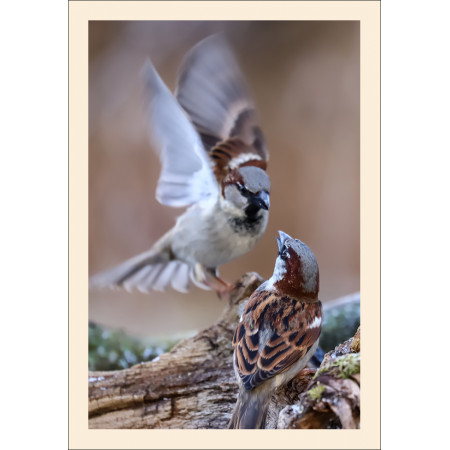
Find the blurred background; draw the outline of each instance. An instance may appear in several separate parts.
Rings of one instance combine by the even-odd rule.
[[[147,249],[175,223],[175,219],[183,210],[160,205],[154,197],[161,164],[150,146],[145,121],[140,72],[146,58],[150,58],[164,81],[173,92],[179,65],[186,51],[203,38],[220,30],[226,34],[251,91],[270,153],[268,170],[272,183],[270,216],[267,230],[255,249],[240,259],[221,267],[221,277],[232,282],[248,271],[257,271],[264,279],[271,276],[277,252],[275,237],[279,229],[306,242],[316,255],[320,270],[320,298],[324,303],[359,290],[360,274],[360,210],[359,205],[360,127],[360,89],[359,22],[316,21],[312,22],[194,22],[147,21],[143,22],[91,21],[89,25],[89,276],[108,268]],[[124,291],[89,292],[89,321],[141,337],[164,337],[190,334],[215,322],[225,305],[214,294],[194,287],[188,295],[173,291],[131,294]]]

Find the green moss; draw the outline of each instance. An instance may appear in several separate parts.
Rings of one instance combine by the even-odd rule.
[[[320,400],[325,389],[325,385],[324,387],[319,381],[316,386],[310,389],[307,393],[309,397],[312,401],[316,401]]]
[[[351,353],[346,355],[341,356],[319,368],[314,376],[315,379],[320,375],[330,372],[337,368],[337,372],[336,376],[340,378],[348,378],[353,375],[360,373],[360,353]]]
[[[339,371],[338,377],[342,378],[348,378],[352,375],[360,373],[360,353],[353,353],[344,356],[338,359],[337,364]]]

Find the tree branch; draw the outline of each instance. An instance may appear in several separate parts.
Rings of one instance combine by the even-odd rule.
[[[247,273],[236,283],[221,317],[214,325],[191,338],[183,340],[170,351],[152,362],[142,363],[125,370],[97,372],[89,372],[89,428],[207,428],[222,429],[227,427],[237,396],[238,388],[233,369],[232,358],[233,351],[231,343],[245,300],[263,281],[256,273]],[[305,369],[283,388],[278,391],[271,401],[267,423],[268,428],[298,426],[298,414],[283,415],[284,419],[280,422],[280,411],[298,400],[300,393],[305,392],[313,382],[314,370]]]

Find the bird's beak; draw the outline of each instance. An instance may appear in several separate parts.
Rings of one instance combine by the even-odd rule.
[[[279,251],[280,253],[282,249],[286,240],[288,239],[292,239],[289,235],[280,230],[279,232],[278,232],[280,236],[279,239],[277,236],[277,242]]]
[[[258,195],[254,195],[252,199],[251,200],[252,204],[256,206],[261,209],[268,210],[270,206],[270,198],[268,193],[264,191],[261,191]]]
[[[279,252],[281,252],[281,250],[283,246],[282,242],[281,241],[277,236],[276,238]]]

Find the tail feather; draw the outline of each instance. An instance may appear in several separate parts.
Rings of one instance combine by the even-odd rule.
[[[157,290],[162,291],[171,286],[176,290],[180,292],[187,292],[190,284],[190,275],[191,267],[187,264],[180,261],[170,260],[170,256],[169,252],[164,252],[156,253],[151,250],[126,261],[111,269],[100,273],[90,278],[89,285],[90,288],[100,288],[123,287],[129,291],[137,290],[146,293],[152,290]]]
[[[153,289],[158,290],[162,290],[156,288],[156,282],[159,276],[162,272],[165,266],[164,264],[160,263],[151,266],[150,265],[151,269],[148,273],[135,287],[143,293],[147,293]]]
[[[189,283],[190,278],[189,271],[190,269],[188,265],[182,263],[178,263],[177,265],[171,281],[172,288],[180,292],[184,292],[184,293],[188,292],[190,281]]]
[[[139,271],[123,282],[123,286],[127,291],[131,292],[135,287],[143,292],[147,292],[143,287],[143,283],[145,279],[149,276],[152,271],[154,270],[155,266],[148,265],[144,267]]]
[[[191,267],[189,273],[190,280],[199,288],[205,290],[209,290],[212,288],[207,284],[205,282],[207,278],[203,268],[199,264],[195,264],[197,265]]]
[[[157,275],[154,279],[152,283],[152,289],[159,291],[163,291],[171,285],[171,281],[172,277],[175,272],[177,264],[173,260],[165,264],[161,264],[161,269]]]
[[[260,390],[259,392],[256,390],[248,391],[241,389],[232,417],[228,426],[229,429],[264,429],[266,424],[266,420],[271,393]]]
[[[163,291],[171,286],[176,290],[183,293],[188,292],[191,282],[203,289],[210,291],[211,287],[208,283],[208,270],[198,264],[193,265],[175,259],[171,249],[172,229],[158,240],[151,249],[132,258],[108,270],[91,277],[89,283],[89,288],[104,288],[123,287],[129,291],[137,289],[144,293],[154,290]]]

